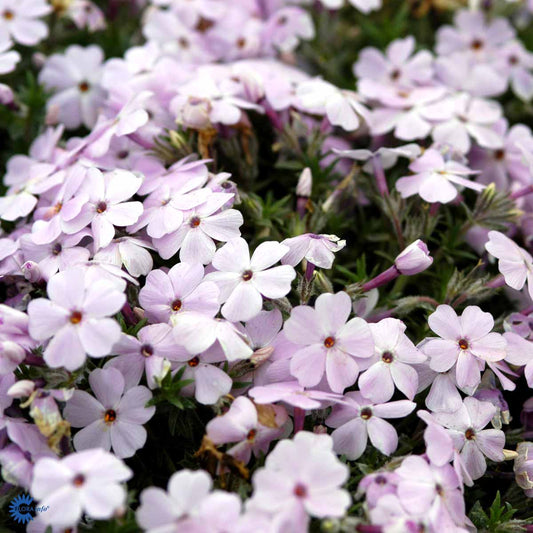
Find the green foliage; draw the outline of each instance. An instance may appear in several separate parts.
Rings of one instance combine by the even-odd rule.
[[[476,501],[469,514],[469,516],[479,532],[502,533],[524,531],[526,530],[526,525],[532,521],[524,520],[516,520],[512,518],[518,511],[511,506],[508,502],[502,504],[501,499],[500,492],[498,491],[494,500],[487,513],[484,511],[479,501]]]

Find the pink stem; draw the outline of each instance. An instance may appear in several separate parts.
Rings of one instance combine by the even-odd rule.
[[[294,432],[295,434],[300,431],[303,430],[304,426],[305,416],[306,414],[304,410],[300,408],[296,407],[294,407]]]

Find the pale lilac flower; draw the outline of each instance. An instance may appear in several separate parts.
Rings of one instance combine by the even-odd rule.
[[[440,55],[448,55],[458,51],[469,54],[479,62],[486,62],[494,52],[498,50],[515,36],[515,31],[507,19],[499,17],[492,18],[486,17],[484,13],[463,9],[457,11],[454,18],[454,26],[443,26],[438,29],[436,51]]]
[[[143,426],[155,414],[155,406],[146,407],[146,403],[152,398],[152,394],[145,386],[135,386],[126,390],[124,377],[118,369],[109,367],[104,369],[96,369],[89,374],[89,383],[95,397],[82,390],[75,390],[73,395],[65,407],[64,416],[74,428],[83,428],[74,435],[73,442],[76,450],[83,450],[93,448],[101,448],[107,451],[113,450],[114,454],[120,458],[132,457],[136,451],[144,446],[147,438],[147,433]]]
[[[270,513],[290,512],[305,519],[305,515],[321,518],[343,516],[351,503],[350,494],[341,487],[349,477],[349,469],[338,460],[333,451],[333,441],[329,435],[300,431],[290,440],[281,440],[266,458],[265,467],[256,471],[252,479],[254,491],[249,503],[250,507]],[[305,522],[292,531],[305,531]]]
[[[24,313],[4,304],[0,304],[0,375],[8,375],[16,369],[25,358],[27,352],[37,346],[36,341],[32,339],[28,333],[28,316]]]
[[[433,419],[447,429],[456,449],[460,454],[463,463],[470,477],[475,480],[483,476],[486,470],[485,456],[494,461],[504,461],[503,449],[505,444],[505,435],[501,430],[491,429],[483,429],[491,420],[496,412],[495,406],[489,402],[482,402],[472,397],[468,397],[463,400],[463,404],[457,411],[450,413],[441,412],[433,414]]]
[[[461,388],[465,387],[475,389],[480,383],[480,373],[486,362],[491,363],[503,360],[506,355],[506,342],[502,335],[491,331],[494,326],[494,320],[491,314],[483,311],[477,306],[468,306],[459,318],[450,305],[440,305],[435,312],[429,316],[428,321],[430,329],[442,338],[429,338],[421,347],[422,352],[429,357],[429,367],[436,372],[446,372],[455,366],[457,385]]]
[[[435,149],[428,149],[408,167],[415,175],[401,177],[396,183],[396,188],[405,199],[418,193],[422,199],[428,202],[448,203],[456,198],[458,194],[456,186],[469,188],[478,191],[485,189],[483,185],[469,180],[467,177],[477,172],[453,160],[445,160],[442,154]]]
[[[100,449],[93,449],[71,454],[61,459],[53,458],[42,458],[35,464],[31,493],[43,506],[48,506],[48,511],[39,514],[42,521],[49,525],[67,527],[78,522],[83,513],[96,520],[108,519],[126,503],[126,489],[120,484],[132,477],[132,471],[119,459],[113,455]]]
[[[143,179],[130,172],[118,169],[104,174],[94,166],[88,170],[87,178],[82,186],[81,193],[86,194],[88,201],[74,218],[68,221],[68,233],[73,233],[82,229],[90,223],[96,250],[104,248],[110,244],[115,234],[115,226],[127,226],[136,222],[144,210],[140,201],[129,201],[139,188]]]
[[[65,235],[61,236],[49,243],[43,244],[35,244],[32,234],[22,236],[20,240],[20,247],[26,259],[37,262],[43,279],[47,281],[56,273],[61,270],[65,270],[70,267],[88,260],[90,256],[90,251],[86,248],[78,245],[84,238],[90,235],[90,231],[81,231],[72,235]]]
[[[82,268],[75,267],[55,274],[48,282],[47,291],[50,299],[40,298],[31,301],[28,306],[29,330],[32,337],[38,341],[51,340],[45,348],[43,356],[48,365],[54,368],[63,366],[69,370],[74,370],[83,365],[87,354],[94,357],[101,357],[109,354],[113,346],[120,339],[120,325],[109,317],[120,311],[126,300],[125,295],[117,289],[115,285],[106,279],[95,279]]]
[[[342,90],[327,82],[321,79],[318,78],[304,81],[298,85],[296,92],[297,100],[297,107],[301,110],[313,114],[325,115],[332,126],[341,126],[345,131],[353,131],[359,128],[362,118],[366,121],[368,117],[368,111],[364,105],[360,102],[360,98],[355,92],[351,91]]]
[[[20,61],[20,55],[17,51],[11,50],[13,44],[10,39],[0,34],[0,75],[5,74],[12,72],[15,68],[16,64]]]
[[[270,45],[269,48],[277,49],[282,52],[290,52],[296,48],[300,39],[308,40],[313,38],[315,34],[313,22],[310,14],[298,7],[294,6],[287,6],[275,11],[265,23],[262,34],[262,38]]]
[[[16,42],[26,46],[31,46],[35,45],[48,36],[48,26],[38,18],[48,15],[52,11],[52,7],[44,0],[25,0],[21,1],[13,0],[0,0],[0,38],[4,39],[10,37]]]
[[[528,252],[502,233],[497,231],[489,231],[489,240],[485,245],[486,250],[493,256],[498,259],[498,269],[503,275],[507,285],[516,290],[521,290],[527,282],[528,292],[531,298],[533,298],[533,258]]]
[[[204,352],[218,341],[228,361],[233,361],[249,358],[253,352],[245,335],[230,322],[193,311],[181,313],[171,316],[171,321],[174,325],[173,332],[177,343],[183,346],[192,356]]]
[[[212,491],[213,483],[211,477],[204,471],[193,471],[185,469],[173,474],[168,483],[168,492],[156,487],[149,487],[142,492],[140,498],[141,504],[136,513],[137,523],[148,533],[160,533],[164,531],[181,531],[194,533],[204,531],[216,533],[222,533],[235,523],[240,515],[241,501],[237,495],[218,490]]]
[[[245,397],[237,397],[226,413],[211,420],[206,427],[206,433],[209,439],[216,445],[236,443],[226,452],[246,464],[250,461],[252,450],[256,457],[262,453],[267,454],[271,442],[280,438],[287,428],[288,416],[286,410],[280,406],[271,406],[275,416],[275,427],[267,426],[260,423],[257,410],[253,402]]]
[[[346,292],[334,294],[322,294],[316,299],[315,308],[303,305],[294,308],[289,319],[285,322],[284,331],[289,340],[301,347],[293,355],[290,365],[291,374],[297,378],[300,384],[306,387],[313,387],[319,384],[325,373],[329,387],[333,392],[342,393],[345,388],[354,384],[359,373],[359,363],[373,355],[374,344],[370,330],[366,322],[360,318],[353,318],[347,322],[351,309],[351,300]]]
[[[286,403],[291,406],[306,410],[320,409],[333,402],[337,402],[342,401],[343,397],[334,393],[330,393],[319,390],[307,390],[296,381],[290,381],[286,382],[278,382],[262,386],[257,386],[251,389],[248,394],[259,404],[269,404],[280,401]]]
[[[163,259],[168,259],[180,250],[180,260],[185,262],[206,264],[212,261],[216,249],[214,240],[225,242],[239,236],[240,232],[239,228],[243,223],[243,218],[241,213],[235,209],[222,209],[234,195],[223,193],[212,193],[204,203],[193,209],[184,213],[184,221],[177,231],[168,234],[160,238],[153,239],[154,245]]]
[[[137,385],[145,372],[148,388],[153,389],[159,386],[159,382],[167,373],[170,369],[170,364],[168,360],[185,355],[185,350],[176,344],[170,326],[166,324],[153,324],[140,329],[136,338],[123,333],[120,339],[114,346],[113,350],[118,356],[114,357],[105,364],[104,368],[112,367],[118,369],[123,375],[127,388]]]
[[[376,505],[383,496],[387,494],[395,494],[397,489],[398,477],[393,471],[383,470],[379,470],[376,472],[365,475],[363,479],[360,482],[358,488],[358,493],[364,493],[366,502],[372,510]]]
[[[503,334],[503,336],[507,342],[507,353],[505,360],[510,364],[524,367],[524,376],[529,387],[533,389],[533,342],[522,337],[516,333],[510,331]]]
[[[404,459],[401,465],[396,471],[399,478],[397,495],[402,505],[409,514],[427,517],[434,529],[445,528],[450,531],[465,531],[461,529],[457,530],[457,526],[463,526],[468,519],[465,515],[465,504],[462,492],[461,482],[452,466],[447,464],[442,466],[430,465],[423,457],[412,455]]]
[[[530,101],[533,96],[533,76],[532,72],[533,66],[533,55],[524,46],[520,41],[511,41],[497,51],[497,56],[495,60],[494,66],[508,81],[514,93],[520,98],[526,102]]]
[[[441,107],[451,107],[451,118],[446,119],[434,126],[432,133],[432,137],[435,143],[450,146],[465,154],[470,150],[472,137],[481,147],[492,149],[500,149],[503,144],[503,139],[492,127],[502,118],[502,110],[500,105],[495,101],[471,96],[463,92],[451,96],[446,100],[433,106],[432,111]]]
[[[63,123],[67,129],[74,129],[83,124],[89,129],[95,125],[99,109],[104,104],[105,92],[100,85],[100,81],[104,57],[102,49],[96,45],[92,45],[85,48],[77,45],[70,45],[63,54],[54,54],[48,59],[39,75],[39,80],[47,90],[55,92],[47,104],[48,111],[53,111],[57,121]]]
[[[346,455],[350,460],[355,460],[363,454],[366,448],[368,437],[375,447],[385,455],[389,455],[395,451],[398,443],[398,437],[396,431],[392,425],[384,420],[384,418],[401,418],[406,416],[414,410],[416,404],[407,400],[402,400],[385,403],[375,403],[366,398],[359,392],[349,392],[344,395],[345,403],[336,405],[331,414],[326,420],[326,424],[330,427],[336,428],[332,435],[335,453]]]
[[[292,238],[285,239],[281,244],[288,246],[290,250],[281,258],[281,263],[290,265],[294,267],[304,259],[318,268],[331,269],[335,256],[334,254],[342,249],[346,246],[346,241],[334,235],[306,233]]]
[[[145,285],[139,293],[139,302],[144,309],[147,319],[152,322],[169,322],[173,315],[189,311],[193,311],[213,317],[217,314],[220,306],[218,302],[219,290],[215,283],[204,280],[204,267],[198,263],[178,263],[167,272],[160,270],[153,270],[148,274]]]
[[[522,124],[516,124],[509,128],[506,120],[502,118],[493,128],[501,134],[503,141],[503,145],[500,149],[490,150],[474,147],[469,154],[470,165],[473,169],[482,171],[475,180],[485,184],[494,183],[498,189],[506,191],[511,189],[512,181],[517,181],[525,186],[529,185],[531,173],[523,156],[523,145],[533,144],[533,138],[530,128]]]
[[[424,362],[426,358],[405,334],[406,325],[401,321],[393,318],[386,318],[377,323],[369,324],[375,343],[375,356],[372,360],[372,365],[362,373],[359,379],[359,388],[365,397],[375,402],[385,403],[393,397],[395,386],[408,397],[411,401],[418,390],[418,375],[415,369],[409,365]]]
[[[292,280],[297,276],[293,267],[288,265],[272,267],[289,251],[288,247],[274,241],[268,241],[259,245],[251,256],[249,251],[247,242],[240,237],[229,241],[213,255],[212,265],[217,271],[208,274],[205,280],[214,281],[220,289],[220,301],[225,302],[221,310],[223,316],[232,321],[245,321],[254,318],[261,310],[263,303],[262,297],[273,299],[281,298],[290,292]]]
[[[356,8],[362,12],[366,14],[374,10],[380,9],[382,5],[382,0],[348,0],[351,5]],[[321,0],[322,2],[329,1],[333,1],[331,0]]]
[[[229,393],[233,385],[232,379],[217,364],[227,360],[226,355],[219,345],[216,344],[199,355],[191,356],[190,354],[184,355],[179,351],[171,357],[173,361],[181,361],[181,363],[173,364],[173,376],[178,371],[184,368],[182,379],[187,380],[192,379],[194,383],[187,385],[181,389],[183,394],[187,396],[194,396],[197,401],[204,405],[213,405],[223,396]]]
[[[140,239],[127,236],[112,240],[108,246],[99,250],[93,257],[94,261],[112,264],[120,268],[124,266],[127,272],[134,277],[145,276],[152,270],[153,264],[152,256],[148,250],[153,248],[146,242]]]
[[[74,22],[79,29],[87,28],[89,32],[94,32],[100,30],[105,29],[106,23],[104,15],[101,9],[96,4],[89,0],[72,0],[68,5],[65,14],[68,17]]]
[[[433,75],[433,58],[430,52],[423,50],[415,53],[416,40],[412,35],[402,39],[397,39],[390,43],[384,53],[373,47],[366,47],[360,52],[359,57],[352,69],[357,78],[369,78],[378,82],[404,87],[409,87],[424,84],[430,81]]]
[[[369,516],[373,527],[379,527],[381,531],[390,532],[398,531],[405,532],[423,531],[431,528],[429,517],[420,512],[409,512],[402,504],[396,492],[383,494],[373,507],[370,509]],[[458,533],[466,533],[466,531],[458,528],[454,528],[451,524],[447,524],[447,531]]]

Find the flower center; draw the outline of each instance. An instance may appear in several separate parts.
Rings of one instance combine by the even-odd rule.
[[[441,484],[436,484],[435,489],[437,493],[439,496],[443,496],[444,494],[444,490]]]
[[[173,311],[180,311],[180,310],[182,307],[182,302],[180,299],[176,299],[171,303],[171,307]]]
[[[483,42],[479,39],[474,39],[471,43],[471,49],[474,50],[479,50],[483,48]]]
[[[361,410],[360,414],[361,418],[365,420],[367,420],[371,418],[372,416],[372,411],[370,407],[365,407]]]
[[[87,81],[83,81],[79,83],[78,87],[80,92],[84,93],[90,90],[90,85]]]
[[[195,216],[191,218],[189,223],[190,227],[195,228],[199,226],[201,221],[199,217]]]
[[[154,351],[152,346],[147,344],[143,345],[142,344],[140,351],[141,355],[142,355],[147,358],[153,355]]]
[[[470,428],[468,428],[465,432],[465,436],[467,440],[474,440],[476,435],[474,429]]]
[[[378,475],[375,480],[376,484],[381,485],[385,485],[387,482],[386,476]]]
[[[180,37],[178,40],[178,42],[179,46],[183,49],[188,49],[190,45],[188,40],[184,37]]]
[[[398,69],[394,69],[390,74],[390,78],[393,82],[394,81],[398,80],[401,74],[400,70]]]
[[[85,476],[82,474],[77,474],[74,478],[72,482],[74,486],[79,487],[83,485],[85,481]]]
[[[8,21],[13,19],[14,17],[14,12],[8,9],[6,9],[2,14],[3,18]]]
[[[251,280],[253,276],[253,272],[251,270],[247,270],[242,273],[242,278],[244,281],[248,281]]]
[[[324,340],[324,346],[329,349],[330,348],[332,348],[335,344],[335,338],[330,336]]]
[[[252,441],[254,440],[257,433],[258,432],[254,429],[251,429],[248,433],[246,438],[247,438],[248,441]]]
[[[515,65],[519,63],[519,60],[517,56],[513,55],[508,58],[509,65]]]
[[[127,150],[123,150],[118,152],[117,157],[119,159],[125,159],[129,156],[129,152]]]
[[[198,366],[199,362],[199,358],[200,357],[196,356],[195,357],[188,361],[188,363],[187,363],[190,367],[194,367]]]
[[[465,339],[460,339],[458,342],[458,344],[462,351],[463,350],[467,350],[469,346],[468,341]]]
[[[115,421],[116,419],[116,412],[112,409],[108,409],[105,413],[104,417],[104,421],[107,423],[111,423]]]
[[[499,149],[494,152],[494,158],[497,160],[503,160],[505,157],[505,152],[503,149]]]
[[[385,351],[382,355],[382,361],[389,364],[393,361],[393,354],[389,351]]]
[[[102,213],[106,211],[107,207],[107,206],[106,202],[102,201],[101,201],[97,203],[96,209],[97,213],[101,214]]]
[[[73,311],[70,316],[70,322],[73,324],[77,324],[81,322],[82,318],[82,313],[78,311]]]
[[[242,37],[241,37],[237,40],[236,44],[239,49],[241,49],[245,47],[246,43],[246,39]]]
[[[62,251],[62,245],[59,243],[55,243],[52,249],[52,254],[56,256],[60,254]]]
[[[299,483],[294,487],[294,488],[293,492],[296,497],[301,498],[305,498],[307,495],[307,489],[303,484]]]
[[[58,202],[58,203],[54,205],[53,210],[55,214],[57,214],[61,211],[62,207],[62,203],[60,202]]]

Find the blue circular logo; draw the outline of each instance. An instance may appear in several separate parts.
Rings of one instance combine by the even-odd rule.
[[[10,503],[9,512],[13,519],[21,524],[25,524],[33,519],[32,513],[34,510],[33,502],[33,498],[27,494],[23,494],[14,498]]]

